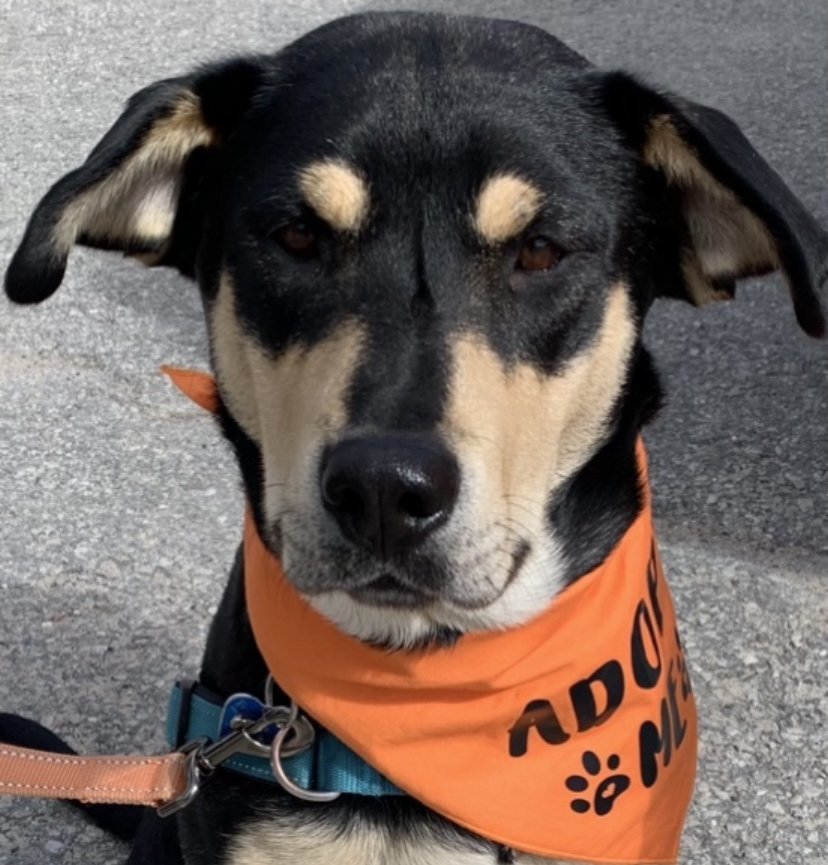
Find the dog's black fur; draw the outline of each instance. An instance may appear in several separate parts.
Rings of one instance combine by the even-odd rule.
[[[662,396],[650,356],[640,341],[641,321],[658,296],[700,300],[682,262],[695,255],[708,294],[733,297],[735,280],[779,267],[785,274],[798,322],[810,335],[823,336],[826,322],[819,294],[826,280],[828,238],[730,120],[716,111],[651,89],[624,74],[600,72],[562,43],[536,28],[508,22],[395,13],[359,15],[324,26],[273,56],[236,59],[153,85],[138,93],[85,163],[54,186],[37,208],[6,276],[7,293],[17,303],[41,302],[59,287],[70,248],[58,229],[73,203],[121,171],[173,111],[183,92],[195,94],[209,137],[178,160],[159,154],[156,169],[178,183],[173,226],[161,237],[123,230],[110,219],[76,218],[75,242],[146,256],[198,280],[209,316],[217,300],[221,273],[232,275],[236,315],[246,334],[277,359],[295,346],[312,347],[329,338],[345,320],[357,318],[366,330],[363,354],[347,394],[346,431],[368,429],[431,438],[444,417],[449,398],[452,341],[458,333],[479,334],[508,370],[523,365],[546,377],[560,373],[595,341],[612,285],[624,284],[636,337],[603,435],[544,505],[562,549],[562,584],[573,581],[603,561],[635,517],[642,503],[634,449],[640,429],[656,412]],[[229,838],[265,805],[281,813],[290,830],[389,831],[413,840],[425,838],[447,851],[479,850],[482,863],[507,855],[406,798],[366,799],[347,795],[325,806],[303,804],[276,789],[222,771],[175,823],[146,814],[137,836],[130,865],[224,862]],[[238,557],[208,639],[200,680],[216,693],[261,692],[266,672],[247,619]],[[338,235],[309,212],[297,195],[297,171],[325,156],[356,166],[370,182],[373,210],[360,237]],[[467,220],[484,179],[504,170],[526,178],[545,193],[544,205],[526,232],[493,248],[474,233]],[[238,456],[245,489],[260,530],[278,553],[283,527],[265,511],[262,448],[235,414],[219,369],[221,428]],[[514,269],[528,236],[548,238],[563,254],[556,266],[538,271]],[[318,244],[310,261],[285,248],[279,231],[298,222],[311,225]],[[744,212],[770,237],[777,258],[764,260],[743,237]],[[415,564],[440,589],[447,563],[436,554]],[[401,549],[390,556],[403,584],[418,552]],[[439,624],[418,643],[462,639],[461,629]],[[372,553],[341,544],[355,571],[373,566]],[[657,122],[666,120],[671,130],[657,156],[648,151]],[[726,255],[717,259],[708,248],[729,225]],[[122,198],[141,196],[127,183]],[[688,159],[699,171],[681,173]]]

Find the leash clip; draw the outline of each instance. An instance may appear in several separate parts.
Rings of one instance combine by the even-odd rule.
[[[340,794],[308,791],[296,785],[287,775],[281,760],[303,753],[313,745],[315,738],[315,729],[306,717],[300,716],[298,707],[292,700],[290,706],[274,705],[275,687],[272,678],[268,677],[265,690],[265,703],[258,718],[249,718],[240,713],[229,722],[230,731],[216,741],[203,737],[184,744],[177,752],[185,755],[186,784],[184,791],[175,798],[158,807],[157,812],[162,818],[176,813],[191,804],[199,792],[202,782],[211,776],[220,765],[237,755],[269,758],[276,779],[286,791],[297,797],[310,801],[330,801]],[[272,742],[259,740],[261,733],[266,741],[273,735]],[[275,734],[270,734],[268,728],[276,726]],[[233,698],[229,698],[225,706],[230,705]]]
[[[286,737],[292,731],[295,735],[284,745],[283,756],[291,756],[303,752],[313,743],[314,733],[312,726],[304,719],[305,724],[297,723],[292,708],[268,705],[258,719],[238,719],[234,730],[215,742],[203,737],[187,743],[178,750],[186,756],[186,787],[182,794],[156,809],[160,817],[167,817],[188,806],[198,794],[202,781],[210,777],[220,765],[238,754],[261,757],[269,757],[271,753],[271,746],[254,738],[272,725],[277,725],[278,731],[273,741],[280,740],[280,749]]]
[[[199,762],[207,773],[212,773],[216,767],[237,754],[266,757],[270,751],[269,745],[259,741],[254,737],[272,725],[283,726],[289,719],[289,710],[282,706],[266,706],[260,718],[253,720],[240,718],[234,721],[232,731],[214,743],[205,745],[199,755]]]

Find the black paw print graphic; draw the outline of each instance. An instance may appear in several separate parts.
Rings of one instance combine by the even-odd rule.
[[[584,798],[574,798],[569,805],[576,813],[586,813],[593,809],[598,816],[606,815],[611,811],[617,798],[630,787],[630,776],[618,773],[605,778],[596,786],[591,802]],[[582,756],[582,762],[585,772],[594,779],[601,774],[602,768],[601,760],[593,751],[586,751]],[[564,782],[568,790],[579,793],[588,791],[592,780],[584,775],[570,775]],[[620,767],[619,755],[613,754],[607,759],[607,769],[614,772]]]

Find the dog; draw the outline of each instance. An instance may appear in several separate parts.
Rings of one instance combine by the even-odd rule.
[[[600,71],[554,37],[533,26],[498,20],[405,13],[368,13],[333,21],[271,56],[240,57],[154,84],[136,94],[84,164],[58,182],[37,206],[6,275],[6,293],[17,303],[41,303],[58,288],[73,244],[120,251],[197,280],[204,302],[221,430],[236,452],[253,525],[267,550],[280,558],[288,583],[321,619],[370,649],[396,656],[456,650],[473,636],[521,629],[606,562],[647,505],[637,441],[663,399],[657,373],[640,336],[647,311],[659,296],[700,304],[733,298],[739,279],[781,270],[800,326],[809,336],[824,337],[828,236],[725,114],[650,87],[623,73]],[[148,811],[120,832],[135,835],[129,865],[263,865],[267,863],[476,863],[553,861],[462,826],[410,796],[342,796],[328,803],[304,802],[282,789],[220,769],[191,805],[168,820]],[[198,687],[221,698],[240,692],[261,695],[270,670],[255,638],[245,597],[245,554],[239,552],[209,635]],[[290,702],[276,677],[276,702]]]

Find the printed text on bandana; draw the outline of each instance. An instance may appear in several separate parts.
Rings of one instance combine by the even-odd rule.
[[[581,793],[590,798],[575,795],[569,805],[576,813],[594,812],[598,816],[609,815],[617,798],[637,784],[652,789],[668,768],[675,753],[682,747],[687,733],[686,706],[691,697],[691,686],[685,658],[677,632],[673,634],[677,650],[668,658],[664,647],[665,625],[659,593],[665,587],[657,555],[653,548],[647,571],[647,593],[638,603],[631,621],[627,673],[620,659],[608,660],[568,689],[567,715],[575,720],[566,726],[560,719],[564,711],[543,694],[530,701],[509,730],[508,745],[510,757],[531,759],[533,749],[559,745],[586,731],[607,723],[622,707],[633,689],[648,691],[659,688],[663,695],[655,705],[655,716],[640,722],[637,739],[637,754],[625,755],[614,753],[599,755],[590,750],[583,752],[578,770],[565,779],[565,787],[574,794]]]

